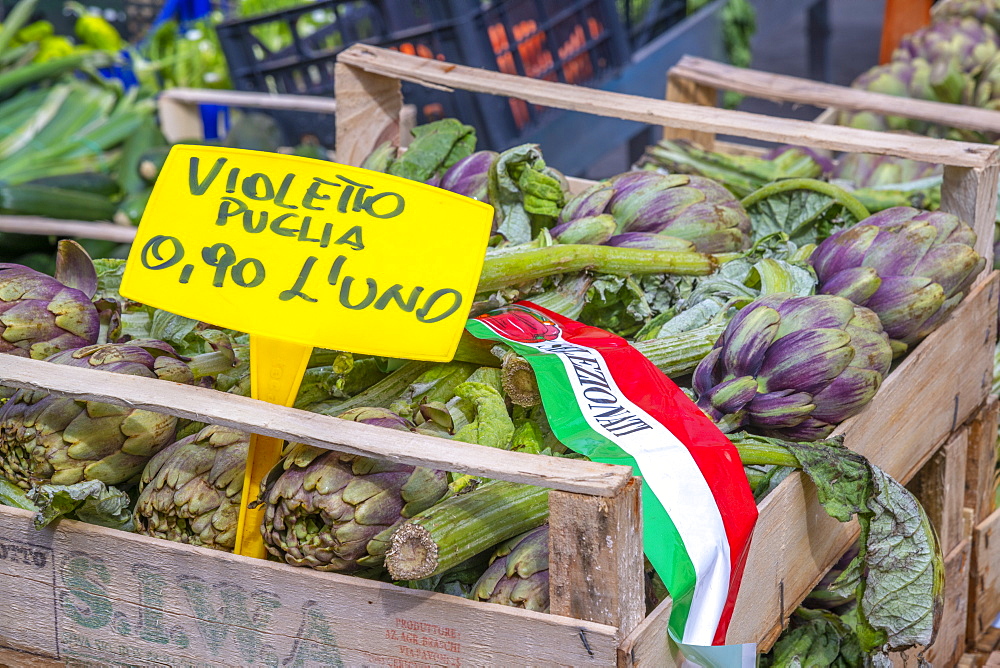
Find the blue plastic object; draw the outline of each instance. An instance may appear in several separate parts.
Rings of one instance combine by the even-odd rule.
[[[230,127],[230,112],[229,107],[221,105],[211,104],[200,104],[199,109],[202,120],[203,128],[203,135],[204,139],[217,139],[227,133]],[[220,124],[223,132],[220,136]]]
[[[177,20],[181,26],[204,17],[213,11],[211,0],[166,0],[161,10],[152,23],[150,34],[161,24],[172,19]]]
[[[115,65],[97,70],[105,79],[121,81],[126,91],[138,86],[138,81],[133,70],[131,54],[125,50],[119,51],[119,58]]]

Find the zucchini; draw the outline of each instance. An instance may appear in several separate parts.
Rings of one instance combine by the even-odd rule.
[[[0,187],[0,213],[41,216],[55,218],[82,220],[111,220],[115,212],[115,205],[105,196],[73,190],[34,185],[22,185],[12,186],[5,184]]]
[[[113,218],[114,222],[120,225],[133,226],[138,226],[152,191],[152,186],[147,186],[144,190],[128,195],[120,204]]]
[[[118,182],[106,174],[94,172],[52,176],[32,180],[23,185],[39,186],[84,192],[110,197],[118,195],[120,191]]]
[[[130,136],[124,143],[119,171],[119,180],[123,192],[128,196],[139,192],[147,187],[147,183],[141,176],[139,172],[139,165],[144,154],[152,148],[164,146],[167,142],[153,117],[147,117],[142,123],[137,131]]]
[[[170,151],[170,146],[162,146],[150,149],[145,152],[140,159],[138,165],[138,173],[147,184],[154,184]]]

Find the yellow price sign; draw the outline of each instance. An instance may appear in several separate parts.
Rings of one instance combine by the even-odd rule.
[[[295,343],[373,355],[434,361],[450,361],[457,347],[479,279],[493,215],[491,206],[447,191],[397,177],[313,159],[226,148],[179,145],[171,149],[149,201],[130,254],[120,292],[126,297],[155,307],[228,328]]]
[[[313,346],[373,355],[447,362],[454,357],[480,276],[493,217],[493,207],[447,191],[397,177],[318,160],[253,151],[199,146],[174,146],[162,168],[133,243],[120,291],[123,296],[167,311],[251,334],[251,397],[287,406],[293,403]],[[266,556],[259,528],[264,507],[248,508],[263,478],[280,457],[282,440],[253,434],[247,460],[235,550],[239,555]]]

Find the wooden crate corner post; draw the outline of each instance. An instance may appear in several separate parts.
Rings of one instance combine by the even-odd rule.
[[[549,497],[549,536],[550,612],[555,614],[617,627],[620,644],[645,616],[644,578],[640,478],[633,478],[613,497],[592,496],[552,490]]]
[[[371,73],[338,61],[335,67],[335,92],[337,105],[335,142],[338,162],[345,165],[359,166],[373,149],[383,142],[392,140],[398,147],[400,140],[400,126],[403,103],[401,81],[397,78]]]
[[[667,101],[693,104],[711,107],[716,107],[718,96],[718,90],[714,87],[676,75],[668,72],[666,97]],[[715,133],[681,129],[667,126],[663,126],[663,139],[676,140],[680,139],[691,141],[706,150],[713,150],[715,143]]]

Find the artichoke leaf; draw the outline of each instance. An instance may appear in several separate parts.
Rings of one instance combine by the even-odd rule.
[[[97,525],[131,532],[134,528],[132,514],[130,508],[131,503],[127,494],[114,486],[108,486],[98,480],[88,480],[70,485],[55,485],[45,484],[34,487],[26,494],[39,508],[34,520],[36,529],[41,529],[62,517],[70,518]]]

